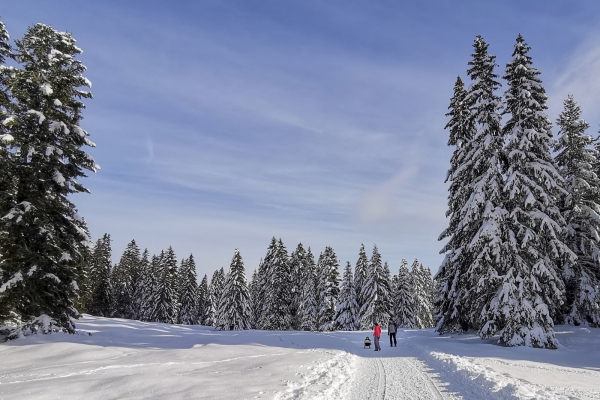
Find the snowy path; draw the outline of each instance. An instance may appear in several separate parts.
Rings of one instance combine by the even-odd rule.
[[[445,399],[430,376],[422,368],[422,364],[415,358],[400,357],[402,358],[367,358],[361,359],[357,375],[352,383],[348,399],[354,400],[367,399],[381,400],[392,399],[411,399],[434,400]]]

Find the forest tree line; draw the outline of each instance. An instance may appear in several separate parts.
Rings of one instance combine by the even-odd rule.
[[[264,256],[248,283],[242,256],[236,249],[229,270],[217,269],[209,280],[206,274],[198,283],[193,255],[178,261],[172,246],[157,255],[150,256],[147,250],[141,252],[135,241],[129,243],[117,264],[112,265],[110,235],[106,234],[96,242],[86,270],[87,277],[81,288],[80,310],[94,315],[168,323],[209,325],[222,330],[260,329],[269,330],[348,330],[371,329],[375,323],[386,324],[391,318],[402,328],[427,328],[433,326],[432,302],[434,286],[430,270],[415,260],[409,270],[407,261],[403,259],[398,274],[392,275],[388,263],[382,261],[378,248],[374,246],[370,260],[363,245],[354,269],[348,261],[340,277],[340,264],[333,249],[327,246],[316,261],[310,248],[306,249],[300,243],[290,255],[281,240],[272,239]]]

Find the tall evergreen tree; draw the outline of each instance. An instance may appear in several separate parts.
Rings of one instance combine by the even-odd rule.
[[[394,292],[392,284],[392,279],[390,269],[388,263],[384,262],[382,274],[382,303],[384,304],[384,308],[387,312],[390,317],[394,314]]]
[[[389,309],[389,293],[386,292],[386,288],[389,287],[389,283],[384,282],[386,278],[383,268],[379,251],[376,244],[373,249],[373,253],[369,264],[368,279],[363,288],[363,299],[365,302],[361,311],[361,325],[362,329],[367,329],[372,328],[375,323],[384,324],[389,320],[391,309]]]
[[[302,322],[302,316],[300,311],[303,298],[303,288],[305,280],[307,264],[306,259],[306,252],[301,242],[299,243],[295,251],[290,255],[291,287],[291,292],[290,311],[292,322],[291,327],[295,330],[299,330]]]
[[[144,249],[144,251],[139,258],[139,264],[140,276],[138,281],[133,288],[133,300],[136,311],[134,318],[144,322],[144,307],[146,286],[149,284],[150,278],[149,280],[150,268],[149,253],[147,249]]]
[[[300,330],[311,331],[317,330],[317,281],[318,283],[317,268],[313,254],[309,246],[306,256],[306,274],[303,289],[303,299],[300,311],[302,318]]]
[[[508,236],[506,262],[494,272],[494,277],[485,282],[491,297],[481,312],[485,322],[478,333],[484,338],[500,333],[499,343],[509,346],[523,345],[547,348],[556,348],[558,344],[553,331],[553,318],[559,315],[564,293],[563,283],[558,273],[558,264],[571,263],[576,257],[561,240],[565,222],[557,205],[557,197],[564,192],[562,178],[556,168],[549,149],[553,143],[551,124],[545,113],[547,98],[539,76],[540,72],[532,66],[531,58],[528,54],[530,48],[519,34],[512,59],[507,65],[505,77],[509,87],[505,94],[505,112],[511,115],[505,126],[507,164],[506,173],[507,179],[504,189],[508,197],[507,206],[509,214],[507,221]]]
[[[269,258],[271,263],[267,267],[267,271],[270,271],[270,284],[265,294],[265,306],[263,326],[262,329],[273,330],[287,330],[291,329],[292,320],[290,311],[291,295],[291,282],[290,263],[288,254],[283,242],[279,238],[274,256]]]
[[[140,252],[138,247],[133,239],[127,246],[118,264],[111,270],[111,283],[113,292],[114,310],[113,316],[120,318],[133,319],[138,318],[139,312],[139,305],[134,297],[140,284],[141,276],[141,265]]]
[[[157,276],[157,287],[152,299],[154,306],[153,321],[172,324],[176,322],[176,316],[175,312],[177,301],[177,297],[175,292],[173,289],[172,264],[173,258],[168,256],[164,251],[161,251],[161,255],[157,259],[159,268]]]
[[[356,293],[354,287],[354,278],[350,262],[347,262],[343,276],[340,289],[340,293],[336,310],[335,325],[336,329],[348,331],[353,331],[358,329],[357,323],[358,307],[356,303]]]
[[[37,24],[27,30],[22,39],[15,41],[15,58],[21,67],[11,69],[8,74],[2,74],[2,80],[12,89],[10,105],[2,122],[2,143],[10,145],[1,150],[2,162],[10,173],[9,182],[3,180],[1,184],[2,212],[0,216],[0,264],[1,278],[0,311],[9,308],[18,317],[22,328],[47,332],[59,329],[73,334],[75,327],[74,321],[79,315],[74,306],[78,290],[77,279],[81,265],[86,261],[90,240],[86,224],[69,199],[70,194],[89,192],[77,179],[87,176],[84,171],[96,171],[97,167],[92,157],[84,151],[83,146],[95,146],[87,137],[88,133],[79,126],[84,105],[80,99],[92,97],[91,93],[81,89],[92,84],[82,75],[86,68],[77,58],[81,52],[70,33],[56,31],[48,25]],[[0,29],[0,51],[4,58],[7,54],[6,29]]]
[[[363,325],[362,321],[366,321],[364,313],[369,309],[364,307],[366,302],[365,295],[365,289],[364,287],[368,279],[368,272],[369,264],[364,245],[362,243],[359,252],[359,257],[356,263],[354,278],[354,285],[356,293],[356,300],[359,312],[356,322],[361,329],[370,329],[372,326]]]
[[[258,273],[258,303],[255,305],[256,309],[255,313],[258,315],[257,326],[261,329],[268,329],[268,297],[271,292],[273,280],[273,270],[274,262],[278,249],[277,241],[275,237],[272,237],[265,256],[259,266]]]
[[[104,236],[97,241],[90,260],[90,282],[91,289],[90,294],[90,298],[86,305],[86,311],[93,315],[107,317],[112,316],[113,306],[113,302],[112,298],[113,292],[110,279],[111,271],[111,255],[110,234],[104,234]]]
[[[153,255],[151,258],[150,262],[147,262],[147,268],[144,277],[144,284],[142,294],[142,301],[140,315],[142,321],[157,322],[155,314],[156,306],[155,299],[155,295],[158,291],[160,275],[161,275],[161,264],[159,256]],[[146,248],[144,255],[146,260],[149,253]]]
[[[198,323],[198,288],[195,262],[192,253],[188,258],[182,260],[180,269],[179,270],[179,301],[180,307],[179,306],[178,324],[193,325]]]
[[[555,160],[561,174],[565,182],[565,188],[568,194],[562,198],[561,211],[567,223],[565,242],[577,256],[577,261],[563,271],[566,289],[565,321],[571,324],[587,324],[597,327],[600,323],[600,208],[600,180],[594,168],[598,161],[598,153],[592,147],[594,139],[584,133],[590,126],[581,118],[581,111],[571,95],[564,102],[564,109],[556,122],[560,128]]]
[[[460,276],[460,293],[454,294],[454,298],[443,299],[449,291],[441,292],[442,299],[437,298],[442,307],[437,329],[441,333],[457,330],[458,326],[465,325],[480,328],[486,321],[482,316],[487,312],[487,308],[496,292],[492,289],[496,283],[497,271],[503,268],[506,260],[506,247],[507,238],[504,221],[509,217],[504,207],[503,180],[499,167],[505,160],[502,153],[503,139],[501,132],[499,111],[500,99],[494,92],[500,85],[494,72],[496,58],[488,53],[488,46],[479,35],[475,40],[473,58],[469,63],[471,67],[468,72],[472,82],[463,101],[473,115],[473,121],[475,129],[473,138],[465,143],[463,160],[451,177],[451,181],[465,187],[466,193],[458,195],[456,205],[467,199],[463,206],[459,209],[451,199],[451,221],[459,221],[456,227],[451,225],[447,234],[452,235],[443,251],[448,252],[439,280],[448,283]],[[455,319],[456,309],[460,313],[462,321]]]
[[[244,330],[251,329],[252,314],[250,294],[247,285],[243,261],[238,249],[236,249],[231,263],[230,270],[227,275],[223,292],[220,303],[219,318],[219,323],[218,327],[222,330]]]
[[[333,248],[327,246],[324,251],[320,256],[317,266],[318,276],[316,296],[317,312],[317,326],[319,330],[330,330],[334,329],[334,322],[337,299],[339,296],[339,262]]]
[[[258,328],[258,323],[260,316],[260,312],[262,304],[260,297],[260,278],[256,269],[253,273],[250,284],[249,285],[249,289],[252,307],[252,328]],[[259,269],[263,262],[261,258],[259,265]]]
[[[415,318],[417,314],[418,310],[415,303],[414,294],[412,275],[410,274],[406,260],[403,258],[398,275],[397,285],[395,289],[395,307],[394,312],[395,316],[395,320],[399,327],[406,328],[414,328],[417,326]]]
[[[450,239],[440,252],[446,255],[436,277],[439,287],[435,301],[436,329],[440,334],[463,331],[464,325],[468,325],[467,313],[468,305],[464,301],[467,289],[466,272],[470,263],[468,257],[469,253],[465,250],[471,238],[462,231],[463,209],[470,198],[471,191],[469,183],[472,181],[471,168],[464,168],[469,162],[474,149],[471,142],[476,131],[472,112],[466,101],[467,92],[464,88],[463,81],[458,76],[454,88],[454,93],[449,106],[449,112],[445,115],[451,118],[444,128],[449,130],[449,136],[448,145],[455,147],[451,160],[451,165],[446,177],[446,182],[450,182],[446,217],[450,217],[449,226],[443,231],[438,240]]]
[[[208,325],[206,321],[207,321],[207,315],[208,311],[207,306],[208,308],[210,302],[209,298],[208,279],[205,274],[202,280],[198,287],[198,298],[197,302],[198,306],[198,314],[197,318],[198,324],[203,325]]]
[[[209,292],[208,301],[208,306],[206,324],[215,327],[217,326],[217,313],[220,308],[220,301],[223,291],[225,283],[225,275],[222,267],[215,271],[212,276],[208,291]]]
[[[431,274],[429,270],[424,268],[416,258],[412,265],[411,276],[411,280],[413,284],[413,295],[414,303],[416,306],[415,327],[422,329],[425,328],[429,328],[433,326],[433,317],[432,310],[433,308],[431,295],[432,293],[432,285]]]

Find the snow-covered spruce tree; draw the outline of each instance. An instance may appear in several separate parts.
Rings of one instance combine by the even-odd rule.
[[[464,279],[459,281],[460,286],[459,303],[455,303],[448,311],[447,325],[437,323],[439,332],[453,331],[464,326],[478,328],[482,327],[486,321],[484,317],[492,298],[496,293],[498,271],[506,265],[507,237],[504,227],[507,213],[504,207],[503,178],[499,168],[503,160],[503,142],[498,111],[500,106],[500,98],[494,93],[500,85],[494,72],[495,65],[495,56],[488,54],[488,46],[479,35],[475,41],[473,58],[468,64],[472,67],[467,71],[472,81],[464,101],[471,111],[476,130],[472,139],[466,142],[464,162],[457,169],[452,178],[452,182],[460,182],[468,191],[467,200],[461,208],[451,206],[451,211],[459,215],[451,215],[451,220],[458,218],[458,225],[450,230],[452,235],[447,249],[450,253],[450,269],[458,268]],[[460,314],[458,321],[451,317],[455,307]],[[465,265],[466,271],[460,270]]]
[[[598,153],[592,147],[594,139],[584,133],[590,126],[581,118],[581,110],[574,100],[573,96],[569,96],[564,102],[564,109],[557,120],[557,124],[560,128],[555,161],[565,182],[565,188],[568,193],[561,201],[561,212],[567,223],[565,242],[577,256],[577,261],[563,272],[566,289],[565,319],[568,324],[599,326],[600,322],[600,245],[600,181],[594,167],[598,162]]]
[[[160,255],[157,259],[158,263],[157,284],[155,291],[152,297],[152,301],[154,305],[154,309],[152,321],[172,324],[176,322],[174,312],[177,299],[176,294],[173,289],[172,278],[170,264],[166,262],[166,253],[162,250]]]
[[[144,281],[143,294],[140,315],[141,321],[157,322],[155,314],[156,306],[155,299],[155,295],[158,289],[160,275],[162,271],[161,266],[160,256],[153,255],[147,266],[147,269],[144,275]],[[147,249],[144,254],[148,254]]]
[[[451,164],[446,177],[446,182],[449,182],[448,209],[445,216],[450,218],[449,225],[441,234],[438,240],[450,239],[439,254],[445,254],[444,260],[436,276],[438,287],[435,305],[436,330],[441,334],[459,332],[466,329],[468,325],[467,312],[468,305],[463,302],[467,288],[466,279],[466,272],[470,263],[467,257],[469,253],[465,249],[471,238],[462,231],[463,209],[471,194],[470,183],[473,179],[470,168],[468,168],[469,158],[475,148],[470,144],[475,132],[475,126],[472,113],[465,100],[467,93],[461,78],[457,77],[452,98],[446,116],[451,118],[444,128],[449,130],[449,136],[448,145],[455,147],[451,160]]]
[[[118,263],[111,269],[110,278],[110,283],[112,290],[112,317],[129,319],[132,317],[130,313],[132,307],[131,288],[131,279],[129,272],[124,264]]]
[[[337,300],[339,296],[339,262],[333,248],[326,246],[325,251],[320,255],[317,267],[318,278],[316,295],[317,311],[317,328],[321,331],[331,330],[335,329],[334,322]]]
[[[0,302],[9,301],[13,312],[19,316],[22,328],[47,332],[59,329],[73,334],[75,327],[73,320],[80,315],[73,306],[78,290],[77,281],[78,269],[85,260],[91,243],[85,221],[78,215],[74,205],[68,198],[70,194],[89,192],[76,180],[85,176],[85,170],[96,171],[97,167],[92,157],[85,153],[83,146],[94,146],[80,126],[84,105],[80,99],[92,97],[91,93],[81,89],[92,84],[82,75],[86,68],[76,57],[81,53],[70,33],[56,31],[48,25],[37,24],[27,30],[23,38],[15,41],[15,58],[21,66],[10,71],[8,85],[12,88],[9,115],[1,122],[8,132],[3,133],[3,143],[10,137],[10,146],[7,153],[13,187],[8,197],[2,196],[5,208],[0,216],[0,269],[2,273],[3,289]]]
[[[208,304],[206,324],[210,326],[216,327],[218,314],[217,313],[220,308],[220,302],[221,296],[223,292],[225,281],[225,276],[224,271],[222,266],[220,269],[216,270],[213,274],[208,290],[209,294],[208,299]]]
[[[563,181],[550,154],[550,148],[553,144],[550,121],[544,112],[547,108],[545,91],[538,76],[540,72],[532,66],[531,58],[528,54],[530,49],[519,34],[516,42],[512,60],[507,64],[505,77],[509,87],[505,94],[505,112],[511,115],[503,129],[506,140],[506,153],[508,160],[506,172],[507,179],[504,189],[508,199],[506,203],[509,215],[506,221],[509,240],[504,241],[508,244],[507,261],[495,272],[496,276],[485,283],[493,296],[481,312],[485,320],[478,334],[485,338],[499,333],[501,344],[509,346],[530,346],[546,348],[556,348],[558,343],[553,330],[553,318],[559,315],[564,295],[564,285],[558,273],[559,266],[575,261],[575,256],[560,238],[566,225],[557,205],[557,198],[564,194]]]
[[[357,316],[357,320],[356,322],[360,330],[371,329],[371,326],[363,325],[362,322],[367,320],[364,314],[368,308],[364,308],[365,302],[365,291],[364,286],[368,279],[367,277],[369,264],[364,245],[362,243],[359,252],[359,257],[356,263],[354,277],[354,285],[356,293],[356,300],[359,312]]]
[[[255,313],[258,317],[257,322],[257,326],[261,329],[267,329],[268,323],[267,312],[268,308],[267,295],[271,291],[273,278],[273,260],[276,256],[278,249],[277,241],[275,237],[272,237],[265,256],[258,268],[258,292],[257,303],[255,303]]]
[[[249,290],[251,302],[252,310],[252,318],[251,325],[253,329],[258,328],[258,322],[260,313],[258,312],[259,310],[258,304],[263,304],[260,300],[260,282],[257,270],[254,270],[251,280],[249,284]],[[262,258],[259,263],[259,269],[262,262]]]
[[[431,295],[432,295],[432,281],[429,269],[425,269],[416,258],[412,265],[411,276],[411,280],[413,284],[413,295],[414,303],[416,306],[415,327],[422,329],[425,328],[429,328],[433,326],[433,316],[432,312],[433,307]]]
[[[387,285],[384,283],[385,277],[380,254],[376,245],[373,247],[373,253],[370,261],[367,275],[368,279],[363,286],[363,296],[364,304],[361,310],[361,329],[369,329],[373,327],[375,323],[384,324],[389,320],[390,314],[393,310],[388,309],[388,303],[389,293],[386,293],[386,286],[389,287],[389,282]]]
[[[140,275],[139,279],[137,283],[133,288],[133,301],[135,308],[135,316],[134,318],[144,322],[143,306],[144,308],[145,287],[149,284],[150,278],[149,280],[150,268],[149,253],[147,249],[144,249],[144,251],[139,258],[139,265]]]
[[[171,245],[169,247],[162,257],[162,261],[170,273],[170,281],[171,290],[175,296],[175,300],[173,304],[173,309],[172,313],[174,324],[177,320],[179,308],[179,285],[180,283],[178,275],[177,257]]]
[[[404,328],[415,328],[416,326],[415,316],[417,315],[417,308],[415,305],[412,275],[410,274],[406,260],[402,258],[402,262],[399,271],[397,283],[395,288],[394,305],[395,320],[399,327]]]
[[[111,271],[111,284],[113,292],[113,316],[119,318],[134,319],[138,318],[139,312],[139,306],[136,302],[135,295],[136,290],[140,283],[141,275],[141,262],[139,248],[133,239],[127,246],[119,262]]]
[[[197,299],[198,309],[197,307],[198,313],[197,318],[198,324],[203,325],[207,325],[206,321],[207,319],[207,307],[209,303],[208,279],[206,273],[198,286]]]
[[[318,279],[317,272],[317,268],[313,254],[309,246],[306,255],[306,272],[303,290],[303,298],[300,311],[302,319],[300,330],[311,331],[317,330],[317,283]]]
[[[394,308],[394,293],[391,274],[389,266],[387,262],[384,262],[382,274],[382,284],[383,288],[382,293],[383,293],[382,300],[384,307],[387,311],[388,314],[391,318],[393,316]],[[387,321],[382,322],[385,324]]]
[[[274,257],[270,258],[270,265],[267,266],[267,271],[270,271],[270,285],[267,292],[265,292],[265,305],[262,329],[271,330],[290,330],[292,321],[290,312],[291,292],[291,288],[292,284],[289,257],[283,242],[279,239]]]
[[[112,301],[113,291],[111,285],[111,255],[110,234],[104,234],[104,236],[97,241],[94,247],[92,255],[90,259],[90,297],[86,304],[86,312],[93,315],[108,317],[112,316],[113,308],[113,299]]]
[[[248,288],[243,261],[238,249],[236,249],[225,281],[225,285],[221,299],[219,314],[219,322],[218,327],[222,330],[244,330],[251,329],[252,314],[250,294]]]
[[[193,325],[198,323],[198,292],[196,268],[195,262],[192,253],[187,259],[183,259],[179,271],[179,306],[178,324]]]
[[[291,287],[291,293],[290,312],[292,320],[291,328],[294,330],[299,330],[301,325],[302,317],[300,311],[303,298],[303,289],[306,273],[306,252],[301,242],[299,243],[295,251],[290,255]]]
[[[354,279],[350,262],[347,262],[342,279],[338,301],[336,309],[335,326],[336,329],[348,331],[353,331],[358,329],[357,322],[358,307],[356,303],[356,295],[354,287]]]
[[[139,248],[133,239],[127,246],[125,251],[119,263],[121,264],[125,264],[130,279],[129,296],[131,300],[129,310],[127,311],[131,319],[139,319],[140,305],[141,305],[139,295],[141,288],[143,277],[143,266]]]

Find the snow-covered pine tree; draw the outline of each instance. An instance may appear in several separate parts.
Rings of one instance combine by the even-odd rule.
[[[558,273],[559,266],[574,262],[575,256],[561,240],[565,222],[557,205],[557,198],[565,193],[563,180],[556,167],[549,148],[554,144],[551,131],[551,124],[545,113],[547,98],[539,76],[540,72],[532,66],[531,58],[528,54],[530,48],[519,34],[516,42],[512,60],[507,64],[505,77],[509,87],[505,94],[505,112],[511,115],[503,129],[506,140],[507,167],[506,172],[507,179],[504,189],[508,197],[507,208],[510,215],[506,223],[510,240],[506,240],[508,248],[506,262],[494,272],[494,278],[482,283],[487,286],[486,292],[492,295],[481,312],[485,322],[478,333],[485,338],[499,333],[501,344],[509,346],[525,345],[546,348],[556,348],[558,343],[553,330],[553,318],[559,315],[564,295],[564,285]]]
[[[336,329],[348,331],[353,331],[358,329],[357,323],[358,308],[356,301],[356,295],[354,287],[354,277],[352,271],[352,267],[349,261],[348,261],[343,274],[338,301],[336,309],[335,326]]]
[[[555,161],[565,182],[565,188],[569,194],[561,200],[561,212],[567,223],[565,242],[577,256],[577,261],[563,272],[566,289],[565,319],[568,324],[599,326],[600,322],[600,203],[600,180],[594,168],[598,161],[598,152],[591,147],[595,140],[584,132],[590,127],[581,117],[581,110],[571,95],[564,102],[564,109],[557,120],[557,124],[560,128]]]
[[[413,297],[416,308],[415,328],[416,327],[421,329],[433,327],[433,308],[431,294],[432,296],[432,281],[429,269],[425,269],[416,258],[412,265],[411,278],[413,285]]]
[[[220,303],[219,318],[219,328],[222,330],[244,330],[251,329],[252,313],[250,294],[248,288],[243,261],[238,249],[236,249],[231,263],[230,270],[227,275],[223,292]]]
[[[139,319],[141,302],[140,303],[139,294],[143,279],[144,267],[142,264],[142,259],[140,254],[140,250],[134,239],[128,245],[123,256],[125,259],[121,258],[120,263],[126,262],[126,268],[129,272],[130,284],[130,293],[129,295],[131,299],[130,306],[128,313],[132,319]]]
[[[402,258],[402,262],[399,271],[397,283],[395,290],[395,309],[394,307],[395,320],[399,327],[404,328],[415,328],[416,326],[415,316],[417,315],[418,310],[415,304],[414,297],[414,293],[412,275],[410,274],[406,260]]]
[[[273,260],[276,256],[278,247],[276,238],[272,237],[265,256],[259,266],[258,273],[258,301],[255,305],[255,313],[258,317],[257,322],[257,326],[261,329],[267,329],[268,323],[267,312],[268,308],[267,295],[271,292],[273,276]]]
[[[390,317],[392,317],[394,312],[394,293],[391,274],[389,266],[386,260],[383,265],[382,282],[382,301],[387,312]],[[387,321],[382,322],[385,324]]]
[[[450,262],[448,278],[443,278],[446,273],[440,275],[441,282],[456,276],[457,267],[461,278],[459,282],[459,295],[447,305],[446,315],[449,319],[439,319],[447,322],[438,325],[438,332],[453,331],[468,325],[479,329],[485,322],[483,318],[491,299],[496,293],[497,271],[502,269],[506,263],[507,241],[504,222],[508,214],[504,207],[503,180],[499,167],[504,160],[502,151],[503,142],[498,111],[500,106],[500,98],[494,93],[500,85],[494,72],[496,58],[488,53],[488,44],[479,36],[475,39],[473,58],[468,64],[472,67],[467,71],[472,81],[463,103],[471,110],[476,131],[471,140],[466,141],[464,161],[452,175],[451,182],[464,186],[466,192],[458,197],[456,205],[450,205],[451,221],[459,221],[456,227],[451,226],[449,232],[452,236],[447,246],[443,251],[448,251],[446,260]],[[456,309],[459,314],[458,321],[452,316]],[[467,199],[463,206],[459,208],[464,195]]]
[[[175,312],[177,301],[177,295],[174,290],[172,271],[174,258],[169,256],[162,250],[159,258],[158,256],[159,270],[157,276],[157,286],[156,291],[153,296],[154,310],[154,316],[153,320],[157,322],[168,323],[172,324],[176,322],[176,316]]]
[[[283,242],[279,239],[274,257],[270,258],[271,264],[267,266],[267,270],[271,273],[269,290],[265,294],[265,299],[264,324],[262,329],[271,330],[290,330],[292,321],[290,312],[291,294],[291,288],[292,284],[289,257]]]
[[[299,330],[301,325],[302,317],[300,311],[303,298],[303,288],[305,280],[306,262],[306,252],[302,244],[300,242],[295,251],[290,256],[291,284],[292,282],[291,291],[290,311],[292,322],[291,328],[294,330]]]
[[[220,308],[220,302],[221,296],[223,292],[225,281],[225,276],[224,271],[222,267],[214,272],[208,289],[209,295],[206,325],[216,327],[218,322],[217,319],[218,315],[217,313]]]
[[[254,270],[249,286],[250,297],[251,301],[252,309],[252,318],[251,325],[253,329],[258,328],[258,322],[260,314],[259,310],[260,310],[259,304],[263,305],[260,299],[260,281],[257,270]],[[262,264],[263,260],[261,259],[259,263],[259,269]]]
[[[136,319],[144,322],[144,306],[146,286],[150,284],[151,281],[150,276],[150,268],[149,253],[147,249],[144,249],[144,251],[140,257],[139,270],[140,268],[140,277],[136,286],[133,287],[133,302],[136,308],[135,320]]]
[[[179,324],[190,325],[198,324],[198,292],[196,268],[195,262],[192,253],[187,259],[183,259],[179,271],[179,309],[178,322]]]
[[[318,278],[316,295],[317,307],[317,324],[318,330],[323,331],[335,329],[334,322],[337,300],[339,296],[339,262],[335,253],[332,247],[326,246],[325,251],[320,255],[317,267]]]
[[[302,317],[300,330],[313,331],[317,329],[317,283],[318,279],[317,272],[317,268],[313,254],[309,246],[306,255],[306,262],[305,279],[303,287],[303,298],[300,311]]]
[[[389,304],[388,299],[390,294],[386,292],[386,286],[384,272],[379,251],[376,244],[373,249],[373,253],[368,267],[367,280],[363,287],[363,296],[364,304],[361,310],[361,329],[369,329],[373,327],[375,323],[384,324],[389,320],[390,314],[393,310],[388,309]],[[389,281],[387,284],[389,288]]]
[[[158,289],[160,276],[162,272],[161,267],[160,256],[153,255],[150,261],[147,265],[146,271],[144,275],[144,284],[142,294],[142,301],[140,313],[140,317],[142,321],[154,322],[158,322],[155,311],[156,310],[155,295]],[[144,253],[147,259],[148,252],[146,248]]]
[[[175,301],[173,302],[172,319],[174,324],[177,320],[180,305],[179,304],[179,285],[180,283],[178,275],[177,257],[171,245],[169,247],[162,257],[162,261],[165,267],[169,270],[170,276],[169,283],[171,287],[170,289],[175,297]]]
[[[465,250],[471,238],[463,232],[461,224],[463,220],[462,210],[470,197],[472,176],[470,168],[462,168],[469,163],[474,147],[470,144],[475,132],[475,127],[471,110],[465,100],[467,93],[461,78],[457,77],[452,98],[446,116],[451,118],[444,128],[449,130],[449,136],[448,145],[455,147],[451,160],[451,165],[446,177],[446,182],[449,182],[448,209],[445,216],[450,218],[449,225],[441,234],[438,240],[449,238],[448,242],[440,252],[446,256],[436,276],[439,285],[435,302],[436,331],[441,334],[459,332],[465,329],[468,324],[468,304],[463,303],[467,288],[466,277],[466,272],[470,262],[467,257],[469,253]]]
[[[124,263],[118,263],[111,269],[110,280],[112,291],[112,317],[129,319],[131,318],[130,311],[132,307],[132,298],[130,297],[131,289],[131,281],[129,273]]]
[[[113,302],[112,297],[113,292],[110,279],[111,273],[111,247],[110,243],[111,239],[109,234],[104,234],[104,236],[96,241],[90,261],[90,298],[86,303],[86,312],[93,315],[99,316],[110,317],[112,313]]]
[[[354,285],[356,293],[356,300],[359,312],[356,323],[361,330],[370,329],[372,326],[363,325],[363,321],[368,321],[364,314],[368,308],[364,307],[366,301],[365,298],[365,290],[364,286],[368,279],[368,272],[369,264],[364,245],[362,243],[359,252],[359,257],[356,263],[354,277]]]
[[[140,252],[138,247],[133,239],[127,246],[119,262],[111,271],[111,284],[113,292],[113,299],[114,303],[113,310],[113,316],[119,318],[134,319],[138,318],[139,312],[139,305],[135,302],[135,297],[136,288],[140,285],[141,275],[141,265]]]
[[[207,308],[210,302],[209,300],[209,296],[208,281],[206,273],[198,286],[197,298],[198,310],[197,320],[199,325],[207,325]]]
[[[9,301],[23,328],[46,332],[58,329],[71,333],[75,330],[74,320],[80,316],[74,306],[78,290],[76,279],[79,274],[78,270],[88,255],[90,240],[86,224],[69,199],[70,194],[89,192],[77,179],[86,176],[84,171],[96,171],[97,167],[92,157],[83,150],[84,146],[95,146],[87,137],[87,133],[79,125],[83,108],[82,98],[92,98],[91,93],[81,88],[91,86],[90,82],[82,75],[86,68],[77,58],[81,52],[70,33],[56,31],[48,25],[37,24],[28,29],[22,39],[15,41],[15,59],[22,65],[3,75],[12,91],[8,117],[3,119],[2,143],[10,139],[8,151],[3,153],[4,161],[9,163],[12,188],[1,196],[5,202],[0,217],[0,241],[2,294],[0,302]],[[6,30],[0,33],[3,52],[6,56]]]

